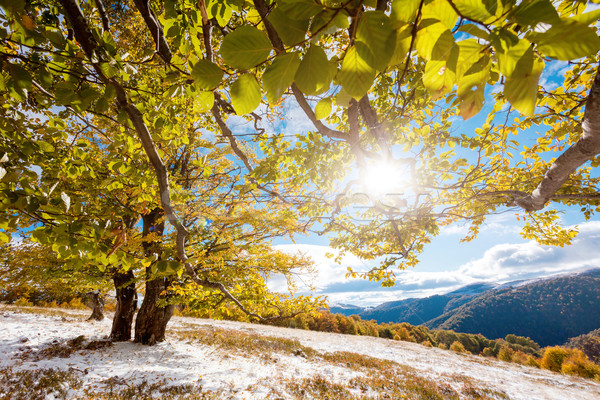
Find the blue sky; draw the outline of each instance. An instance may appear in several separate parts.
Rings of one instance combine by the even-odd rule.
[[[357,271],[370,269],[376,262],[366,262],[353,256],[347,256],[337,265],[326,253],[335,253],[328,245],[328,238],[312,236],[297,238],[296,243],[277,241],[277,248],[287,252],[299,251],[312,257],[317,267],[316,275],[302,277],[302,281],[311,283],[317,287],[313,294],[328,296],[331,303],[346,303],[364,306],[372,306],[388,301],[411,297],[421,297],[447,292],[471,283],[484,281],[501,283],[511,281],[552,275],[600,266],[600,248],[597,244],[600,236],[600,222],[586,222],[580,212],[576,209],[565,209],[562,219],[567,226],[578,226],[580,234],[573,244],[564,248],[542,246],[520,237],[523,222],[516,221],[515,210],[489,217],[475,240],[468,243],[459,242],[467,233],[467,226],[455,225],[443,229],[440,235],[427,245],[420,257],[420,263],[414,268],[403,271],[396,269],[396,287],[382,288],[379,284],[362,280],[345,278],[346,268],[350,266]],[[567,64],[563,62],[548,63],[539,83],[549,91],[561,85]],[[297,132],[300,128],[311,129],[310,123],[298,108],[292,105],[285,105],[286,125],[274,127],[276,131],[292,125]],[[485,107],[478,115],[468,121],[456,120],[455,129],[467,133],[482,125],[491,107],[491,97],[488,93]],[[544,127],[534,127],[518,135],[521,145],[530,146],[538,137],[537,132],[543,131]],[[276,289],[283,282],[273,281],[272,286]],[[488,88],[490,93],[498,88]],[[547,157],[555,157],[554,153]]]
[[[295,243],[280,239],[275,242],[277,248],[287,252],[301,252],[312,257],[316,265],[316,275],[302,276],[301,282],[309,282],[316,286],[315,294],[328,296],[331,303],[347,303],[365,306],[377,305],[383,302],[410,297],[421,297],[447,292],[471,283],[483,281],[500,283],[510,281],[544,276],[600,266],[600,247],[593,244],[600,234],[600,222],[586,222],[578,209],[564,210],[563,221],[568,226],[579,225],[580,234],[570,247],[558,248],[538,245],[521,237],[520,233],[523,222],[516,221],[515,210],[489,217],[475,240],[468,243],[460,243],[467,230],[465,226],[455,225],[445,228],[424,250],[416,267],[405,271],[395,270],[397,278],[395,288],[382,288],[378,283],[345,278],[347,266],[357,270],[368,270],[377,262],[366,262],[350,255],[343,258],[338,265],[326,253],[336,254],[328,245],[330,238],[314,236],[296,237]],[[268,133],[284,133],[293,141],[293,133],[315,130],[311,123],[294,101],[285,101],[282,108],[283,120],[272,122],[262,121]],[[474,129],[482,126],[493,105],[492,93],[502,89],[500,85],[487,88],[486,102],[482,112],[465,122],[458,116],[453,126],[455,132],[470,134]],[[547,63],[539,83],[547,90],[553,90],[562,84],[565,71],[569,66],[566,62],[555,61]],[[521,146],[531,146],[545,127],[534,126],[517,136]],[[240,117],[233,117],[229,119],[236,134],[254,132],[253,126]],[[276,279],[270,283],[273,289],[284,290],[284,281]],[[501,124],[507,115],[502,111],[498,116],[496,123]],[[546,157],[557,157],[556,152]]]
[[[345,278],[346,267],[350,266],[358,270],[367,270],[372,264],[347,255],[339,265],[324,255],[329,252],[336,253],[325,244],[312,244],[312,237],[294,244],[281,244],[276,247],[281,250],[291,252],[299,251],[312,257],[317,267],[316,275],[302,277],[303,281],[313,283],[316,287],[314,294],[328,296],[331,303],[346,303],[364,306],[372,306],[384,302],[410,297],[423,297],[447,292],[474,282],[495,282],[500,283],[523,279],[527,279],[587,269],[600,266],[600,248],[597,244],[600,237],[600,221],[587,222],[580,220],[578,236],[570,246],[562,247],[543,246],[531,241],[522,239],[519,234],[520,226],[511,213],[490,218],[478,238],[469,243],[459,243],[465,232],[459,227],[452,227],[445,230],[426,247],[417,266],[404,271],[396,270],[396,287],[382,288],[379,284],[358,279]],[[564,220],[579,219],[575,212],[569,212]]]

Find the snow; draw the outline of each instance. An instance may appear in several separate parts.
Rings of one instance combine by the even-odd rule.
[[[42,314],[24,313],[14,308],[0,305],[0,370],[9,367],[14,370],[65,369],[73,368],[83,382],[83,388],[71,391],[72,398],[85,393],[101,392],[110,383],[121,383],[127,385],[144,382],[153,383],[165,382],[175,385],[191,385],[235,399],[264,399],[283,390],[283,382],[311,377],[317,373],[332,382],[346,382],[363,373],[358,370],[297,354],[274,351],[270,354],[248,351],[233,351],[178,335],[176,331],[221,332],[237,332],[264,337],[274,337],[298,340],[301,345],[323,353],[339,351],[357,353],[406,365],[418,375],[455,386],[465,377],[484,387],[507,393],[510,399],[560,399],[583,400],[600,399],[600,383],[509,363],[427,347],[412,343],[376,338],[308,331],[234,322],[174,317],[168,328],[167,340],[152,347],[126,342],[95,350],[76,351],[67,358],[28,358],[23,356],[25,350],[36,352],[54,342],[62,343],[84,334],[89,341],[107,338],[111,324],[110,318],[100,321],[85,321],[86,313],[69,310],[63,316]]]

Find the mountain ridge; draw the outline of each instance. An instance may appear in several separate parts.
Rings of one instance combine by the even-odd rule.
[[[396,323],[405,322],[415,325],[423,325],[433,329],[442,329],[475,334],[479,333],[490,338],[501,338],[509,334],[530,337],[543,346],[562,344],[571,337],[581,335],[600,327],[600,268],[591,268],[583,271],[509,282],[500,284],[481,282],[468,285],[444,294],[420,298],[411,298],[388,302],[369,309],[352,305],[330,307],[330,312],[348,315],[355,314],[366,320],[372,319],[380,323]]]

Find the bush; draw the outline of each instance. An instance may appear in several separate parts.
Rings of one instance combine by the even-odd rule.
[[[511,362],[513,359],[514,354],[514,350],[510,347],[507,345],[503,345],[500,349],[498,353],[497,358],[503,361]]]
[[[25,297],[21,297],[17,299],[14,304],[17,306],[33,306],[33,303],[30,301]]]
[[[69,301],[67,305],[69,308],[80,309],[85,309],[86,307],[82,302],[80,298],[76,297]]]
[[[513,334],[510,334],[506,336],[505,340],[510,343],[519,345],[520,346],[524,347],[528,347],[534,350],[539,350],[539,345],[534,341],[531,338],[527,337],[517,336]]]
[[[565,360],[569,355],[569,351],[566,349],[559,346],[555,346],[553,347],[547,347],[544,352],[543,356],[540,363],[541,368],[550,370],[556,372],[561,372],[562,365]]]
[[[529,354],[526,365],[531,366],[536,368],[540,368],[540,364],[539,362],[534,356],[530,355]]]
[[[517,363],[523,365],[527,365],[527,364],[529,357],[528,355],[521,351],[517,351],[513,354],[512,358],[512,362]]]
[[[492,348],[488,347],[485,347],[482,352],[482,355],[486,357],[494,357],[495,355],[495,354]]]
[[[426,347],[432,347],[432,343],[428,340],[425,341],[421,343],[421,344]]]
[[[456,341],[452,343],[450,347],[450,350],[460,353],[466,353],[467,351],[462,343],[458,341]]]
[[[600,377],[600,367],[591,361],[581,350],[574,349],[569,352],[571,353],[562,364],[561,368],[561,372],[565,374],[578,376],[588,378]]]
[[[410,335],[409,330],[404,327],[402,327],[397,330],[396,329],[396,334],[394,335],[394,339],[397,340],[410,341]]]
[[[438,348],[445,350],[449,349],[448,348],[448,346],[444,343],[439,343],[438,346]]]

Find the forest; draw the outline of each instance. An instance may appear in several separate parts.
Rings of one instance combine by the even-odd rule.
[[[274,323],[317,313],[326,299],[298,294],[298,277],[315,267],[305,254],[289,255],[273,249],[273,240],[311,234],[327,237],[340,257],[347,253],[378,264],[367,272],[348,269],[348,275],[393,285],[396,270],[416,266],[422,250],[444,227],[458,223],[470,226],[465,241],[473,239],[488,215],[512,211],[523,224],[522,237],[561,247],[571,243],[578,231],[562,225],[558,206],[575,207],[590,219],[600,207],[595,169],[600,149],[600,77],[597,73],[600,42],[596,27],[600,12],[585,1],[389,0],[197,0],[0,0],[0,233],[5,283],[28,291],[47,284],[83,292],[94,290],[117,293],[111,339],[152,345],[163,340],[176,305],[183,304],[197,310],[236,310],[255,322]],[[559,65],[565,73],[551,86],[540,80],[541,72]],[[484,122],[472,131],[459,128],[462,121],[479,116]],[[287,292],[271,290],[268,284],[275,277],[287,281]],[[305,125],[287,123],[290,114],[299,114]],[[33,266],[23,275],[18,265]],[[143,299],[138,311],[138,291]]]

